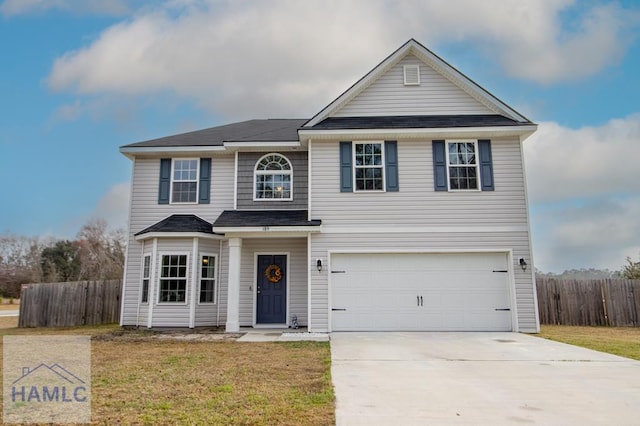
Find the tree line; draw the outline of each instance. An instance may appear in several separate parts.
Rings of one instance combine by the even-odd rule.
[[[621,270],[617,271],[612,271],[608,269],[601,270],[592,268],[588,269],[576,269],[566,270],[559,274],[550,272],[546,273],[536,268],[536,276],[546,278],[589,280],[594,279],[620,278],[631,279],[640,279],[640,261],[635,261],[630,257],[626,257],[626,264],[622,266]]]
[[[18,236],[7,234],[0,235],[0,296],[15,298],[20,297],[21,284],[45,282],[62,282],[87,280],[120,279],[123,274],[126,240],[125,230],[120,229],[110,230],[103,219],[92,219],[83,225],[74,240]]]

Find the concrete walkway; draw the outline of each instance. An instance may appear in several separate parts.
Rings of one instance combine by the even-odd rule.
[[[244,334],[236,340],[239,342],[277,342],[300,341],[329,341],[329,335],[326,333],[311,333],[306,331],[306,328],[296,329],[269,329],[241,328],[240,332]]]
[[[417,333],[331,333],[332,373],[337,402],[336,417],[338,426],[353,425],[443,425],[456,424],[479,425],[522,424],[564,425],[640,425],[640,362],[517,333]]]

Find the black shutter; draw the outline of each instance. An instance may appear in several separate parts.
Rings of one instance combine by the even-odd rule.
[[[170,192],[171,170],[171,159],[161,159],[160,162],[159,190],[158,200],[158,204],[169,204],[170,200]]]
[[[386,191],[393,192],[399,191],[398,169],[397,146],[397,141],[385,141],[385,167],[386,187]]]
[[[210,202],[211,171],[211,158],[201,158],[200,161],[199,193],[198,204],[209,204]]]
[[[353,192],[353,186],[352,179],[353,181],[352,160],[352,142],[340,142],[340,192]]]
[[[478,140],[479,162],[480,166],[481,188],[484,191],[494,191],[493,168],[492,163],[491,140]]]
[[[448,191],[447,178],[445,144],[445,140],[434,140],[432,143],[432,149],[434,176],[434,187],[435,191]]]

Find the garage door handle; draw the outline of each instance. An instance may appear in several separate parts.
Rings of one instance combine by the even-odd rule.
[[[345,311],[348,309],[344,308],[332,308],[332,311]]]
[[[507,270],[494,270],[491,272],[498,273],[506,273],[509,271]]]
[[[512,309],[508,308],[496,308],[495,311],[509,311]]]

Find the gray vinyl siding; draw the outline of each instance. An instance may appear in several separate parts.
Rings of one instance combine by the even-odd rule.
[[[520,142],[515,139],[492,139],[492,148],[495,191],[453,192],[434,192],[432,152],[432,140],[398,140],[399,192],[372,192],[340,193],[339,141],[312,141],[313,168],[311,216],[323,220],[323,233],[312,235],[312,259],[320,258],[327,262],[329,251],[400,251],[404,250],[431,252],[441,250],[512,250],[514,262],[520,257],[530,260],[529,231]],[[530,332],[536,331],[534,285],[530,271],[524,272],[512,265],[514,271],[519,330]],[[312,274],[311,315],[310,330],[319,332],[327,331],[329,306],[328,273],[325,269],[322,274]],[[394,227],[403,227],[402,232],[394,231]],[[332,233],[332,227],[340,229]],[[450,231],[444,228],[456,228]]]
[[[240,281],[240,326],[252,326],[255,310],[254,305],[257,275],[256,266],[256,253],[265,254],[289,253],[289,269],[288,274],[289,298],[288,302],[291,314],[297,314],[299,325],[306,326],[307,318],[307,238],[268,239],[263,238],[259,239],[243,239]],[[287,318],[288,323],[291,318]]]
[[[142,242],[135,240],[134,234],[173,214],[195,214],[212,223],[223,210],[233,209],[234,177],[235,160],[234,155],[217,155],[212,157],[211,200],[210,204],[158,204],[158,189],[160,166],[160,157],[154,158],[136,158],[134,161],[131,192],[130,223],[127,252],[127,266],[123,294],[123,308],[122,325],[136,325],[141,278],[141,258]],[[151,248],[152,241],[150,240],[145,243]]]
[[[422,115],[463,114],[490,114],[495,113],[413,55],[408,55],[342,108],[332,115],[336,117],[355,116]],[[420,65],[420,86],[404,86],[403,65]]]
[[[312,147],[313,166],[312,197],[311,209],[313,218],[322,219],[323,228],[334,225],[345,226],[388,226],[392,225],[413,226],[527,226],[527,210],[519,140],[492,139],[492,145],[495,191],[434,192],[432,149],[431,140],[398,140],[398,153],[399,192],[340,192],[339,141],[314,141]]]
[[[307,196],[308,166],[308,160],[307,152],[282,152],[280,154],[286,157],[291,162],[293,170],[292,182],[293,192],[293,201],[254,201],[254,172],[256,163],[261,157],[270,152],[257,152],[239,153],[238,158],[238,168],[237,205],[238,209],[275,209],[279,210],[290,209],[307,209],[308,205]]]

